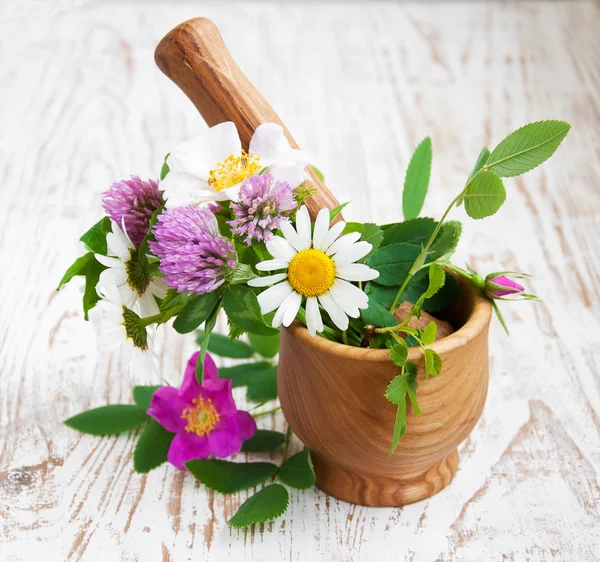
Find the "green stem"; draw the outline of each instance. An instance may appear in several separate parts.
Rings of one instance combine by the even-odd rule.
[[[256,419],[279,411],[282,408],[279,406],[275,407],[275,408],[265,411],[254,414],[251,415]]]

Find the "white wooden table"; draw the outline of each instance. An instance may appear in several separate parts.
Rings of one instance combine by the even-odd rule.
[[[506,3],[248,2],[193,3],[15,2],[4,3],[0,29],[0,96],[1,260],[0,293],[0,561],[21,561],[344,560],[550,560],[589,561],[600,559],[600,420],[600,242],[600,3],[591,1]],[[131,173],[156,177],[165,152],[205,127],[189,101],[154,67],[153,50],[160,37],[176,24],[197,14],[214,18],[239,65],[275,107],[303,148],[314,154],[338,200],[355,202],[346,214],[354,220],[396,221],[401,218],[400,196],[405,166],[414,147],[427,133],[433,137],[434,163],[427,213],[437,217],[462,184],[482,145],[492,146],[521,124],[543,118],[566,119],[574,128],[552,161],[517,181],[507,181],[508,199],[500,213],[485,222],[470,221],[458,210],[453,218],[465,219],[463,241],[456,263],[466,260],[483,272],[512,268],[535,274],[531,289],[545,300],[503,307],[513,334],[508,339],[496,322],[491,333],[491,385],[484,416],[462,448],[459,471],[452,485],[430,500],[398,509],[372,509],[345,504],[315,490],[292,494],[288,514],[273,523],[238,532],[225,524],[247,493],[225,497],[207,492],[188,476],[166,465],[144,477],[133,473],[131,459],[134,437],[85,437],[63,426],[60,421],[91,406],[127,401],[134,382],[118,356],[98,355],[93,327],[82,320],[76,283],[59,293],[54,290],[60,276],[80,250],[76,238],[101,215],[100,194],[110,183]],[[160,340],[163,377],[177,383],[194,340],[166,332]],[[262,427],[285,429],[279,415],[261,421]]]

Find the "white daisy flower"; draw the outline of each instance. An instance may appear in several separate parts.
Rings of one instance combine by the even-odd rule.
[[[90,312],[90,318],[99,324],[98,328],[99,344],[102,349],[108,352],[121,348],[123,358],[129,365],[131,373],[145,373],[158,374],[157,357],[155,353],[151,351],[152,335],[151,329],[147,328],[137,314],[124,305],[118,290],[114,286],[107,288],[103,288],[98,292],[102,298]]]
[[[113,231],[107,234],[108,256],[94,254],[97,260],[108,268],[101,273],[96,289],[99,295],[102,290],[106,291],[113,287],[117,288],[124,305],[131,309],[139,312],[142,317],[158,314],[159,310],[154,297],[163,298],[168,287],[161,279],[153,277],[139,261],[137,250],[127,235],[125,229],[121,229],[115,221],[111,221]]]
[[[306,298],[306,323],[311,336],[324,329],[319,303],[327,313],[335,325],[341,330],[347,330],[349,323],[348,317],[357,318],[360,314],[359,309],[368,308],[368,296],[351,282],[372,280],[378,277],[379,272],[363,264],[354,263],[370,253],[372,245],[365,241],[358,242],[361,233],[354,232],[340,237],[346,222],[340,221],[329,228],[330,211],[324,208],[318,213],[311,238],[311,224],[307,208],[303,205],[297,212],[295,229],[290,223],[282,221],[279,226],[284,237],[275,236],[265,244],[273,259],[258,263],[255,268],[260,271],[286,271],[248,281],[249,286],[260,287],[274,285],[257,296],[263,315],[276,309],[272,327],[289,326],[295,319],[303,299]]]
[[[209,129],[200,136],[175,148],[167,158],[169,172],[159,185],[164,192],[167,209],[210,201],[236,200],[241,183],[247,178],[266,168],[266,172],[273,174],[276,180],[288,182],[293,189],[309,178],[304,169],[309,163],[308,157],[300,150],[291,148],[282,128],[274,123],[266,123],[259,126],[254,133],[249,145],[249,153],[243,151],[236,126],[231,122],[223,122]]]

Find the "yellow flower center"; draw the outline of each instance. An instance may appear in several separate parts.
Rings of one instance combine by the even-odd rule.
[[[219,414],[214,407],[212,400],[199,397],[192,400],[194,407],[184,409],[181,417],[187,420],[187,425],[185,431],[193,433],[199,436],[203,436],[208,434],[213,431],[220,418]]]
[[[319,296],[324,294],[333,284],[335,280],[335,266],[333,260],[322,251],[314,249],[309,249],[298,252],[291,261],[288,270],[288,280],[295,291],[304,296]]]
[[[260,170],[259,157],[253,153],[248,154],[243,150],[241,155],[237,156],[233,154],[229,155],[224,161],[218,163],[215,169],[211,170],[208,182],[211,187],[217,192],[237,184],[256,173]]]

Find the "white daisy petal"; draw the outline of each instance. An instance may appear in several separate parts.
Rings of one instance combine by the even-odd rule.
[[[345,331],[348,327],[349,323],[348,318],[341,307],[336,302],[328,290],[328,292],[318,297],[320,303],[329,315],[331,319],[340,330]]]
[[[318,250],[322,250],[321,246],[323,239],[329,228],[330,220],[330,211],[325,208],[320,210],[315,221],[314,227],[313,240],[313,247]]]
[[[372,245],[364,240],[356,243],[337,252],[332,258],[336,265],[345,265],[353,263],[365,257],[372,249]]]
[[[361,234],[358,232],[352,232],[341,237],[337,239],[334,243],[330,245],[326,252],[330,256],[353,245],[360,238]]]
[[[298,251],[300,251],[305,248],[303,248],[302,241],[297,232],[294,228],[289,221],[280,221],[278,226],[286,240]]]
[[[279,282],[287,278],[287,273],[281,273],[277,274],[263,277],[259,277],[251,279],[247,282],[248,285],[254,287],[265,287]]]
[[[297,251],[309,249],[311,245],[311,225],[309,213],[306,205],[302,205],[296,215],[296,228],[300,242],[300,246]]]
[[[275,123],[263,123],[255,131],[249,143],[249,152],[257,154],[260,159],[261,166],[269,166],[278,160],[282,154],[289,152],[291,150],[289,142],[285,135],[283,128]]]
[[[262,314],[266,314],[274,310],[280,306],[286,298],[293,290],[290,284],[286,281],[273,286],[260,293],[257,298]]]
[[[273,176],[275,180],[282,182],[288,183],[292,189],[294,189],[304,182],[310,179],[303,167],[294,164],[292,165],[288,164],[284,165],[275,164],[267,167],[267,172]]]
[[[323,326],[318,304],[317,297],[308,297],[306,303],[306,322],[308,330],[311,336],[315,336],[317,332],[323,331]]]
[[[121,259],[114,257],[105,256],[101,254],[95,254],[95,259],[103,265],[110,268],[116,268],[122,266],[124,267],[124,263]],[[129,253],[126,257],[129,258]]]
[[[345,297],[344,293],[336,289],[335,285],[330,288],[329,293],[336,303],[341,307],[345,314],[352,318],[357,318],[361,315],[359,309],[354,301]]]
[[[369,298],[362,290],[348,282],[341,279],[336,279],[333,286],[335,288],[336,292],[342,294],[344,299],[350,300],[352,302],[360,309],[364,309],[368,307]]]
[[[279,236],[275,236],[266,242],[267,251],[275,258],[289,263],[296,254],[296,251],[292,245],[285,239]]]
[[[273,271],[287,268],[289,264],[289,261],[287,261],[276,259],[267,260],[260,262],[255,266],[258,271]]]
[[[379,272],[363,264],[349,264],[336,267],[336,277],[349,281],[369,281],[375,279],[379,276]]]
[[[295,319],[298,313],[301,304],[302,298],[300,294],[293,291],[287,298],[288,304],[282,319],[283,326],[288,327]]]
[[[142,297],[138,299],[140,314],[141,317],[146,317],[154,315],[159,313],[159,308],[152,294],[146,292]]]
[[[343,231],[346,225],[345,221],[339,221],[332,226],[323,237],[321,242],[320,249],[325,252],[329,249],[329,247],[333,244]]]

